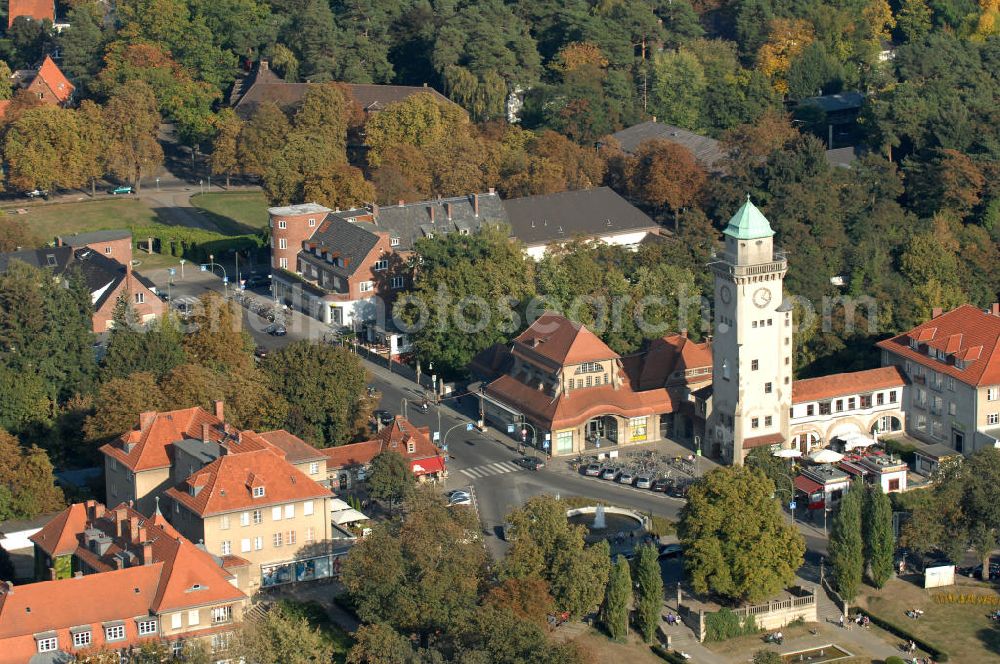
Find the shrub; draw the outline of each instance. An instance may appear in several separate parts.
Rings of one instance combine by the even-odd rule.
[[[656,538],[672,534],[676,532],[676,524],[665,517],[649,514],[649,532]]]
[[[890,656],[885,660],[885,664],[905,664],[905,661],[901,658],[897,656]]]
[[[973,605],[987,607],[1000,607],[1000,597],[993,595],[987,595],[972,593],[952,593],[936,593],[931,595],[932,600],[936,603],[943,604],[956,604]]]
[[[651,651],[657,656],[670,664],[687,664],[687,661],[677,653],[672,651],[669,651],[659,646],[655,645],[651,647]]]
[[[705,641],[722,641],[749,634],[754,634],[759,632],[754,616],[751,615],[742,620],[736,613],[726,607],[716,612],[705,614],[706,632]]]
[[[761,650],[756,652],[752,660],[752,664],[783,664],[782,656],[775,652],[767,650]]]
[[[922,650],[926,652],[933,658],[935,662],[942,663],[950,661],[948,653],[944,651],[920,637],[912,633],[906,628],[899,625],[858,606],[855,610],[869,618],[872,623],[902,639],[907,640],[911,640]]]
[[[880,442],[887,452],[899,456],[902,460],[908,464],[912,464],[914,460],[914,454],[917,448],[912,444],[896,439],[882,439]]]

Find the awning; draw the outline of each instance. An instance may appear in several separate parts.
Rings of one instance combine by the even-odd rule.
[[[352,508],[339,511],[332,514],[332,520],[334,524],[341,525],[370,519],[366,515]]]
[[[333,498],[330,503],[330,512],[336,512],[349,509],[351,508],[350,504],[338,498]]]
[[[419,476],[438,473],[445,471],[445,462],[443,457],[438,456],[417,460],[411,462],[411,470],[415,475]]]
[[[784,443],[784,437],[779,433],[773,433],[744,439],[743,444],[743,449],[752,449],[758,447]]]
[[[804,476],[800,475],[794,478],[794,485],[796,489],[808,495],[823,491],[824,486],[817,482]]]

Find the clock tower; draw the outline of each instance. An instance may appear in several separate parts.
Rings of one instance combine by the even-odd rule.
[[[768,221],[748,198],[724,229],[725,251],[710,265],[714,275],[713,393],[711,411],[706,429],[707,442],[726,462],[741,464],[751,449],[762,446],[786,445],[788,441],[792,367],[792,306],[783,296],[783,279],[788,268],[785,256],[773,248],[774,233]]]

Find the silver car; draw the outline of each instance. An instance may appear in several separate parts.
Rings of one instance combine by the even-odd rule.
[[[650,477],[640,476],[635,479],[634,484],[636,488],[645,489],[650,489],[652,485],[652,481]]]
[[[600,478],[604,480],[614,480],[617,474],[617,470],[613,468],[607,468],[600,473]]]
[[[627,472],[622,472],[618,477],[617,482],[624,485],[630,485],[634,482],[634,477],[631,473]]]

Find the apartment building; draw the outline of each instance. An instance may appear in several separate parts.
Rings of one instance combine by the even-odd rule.
[[[235,557],[217,559],[179,534],[160,513],[148,518],[124,504],[110,510],[93,500],[68,506],[31,538],[35,545],[37,567],[45,580],[20,586],[0,586],[0,664],[34,661],[65,661],[96,648],[123,652],[145,640],[167,640],[179,654],[187,639],[205,639],[220,658],[225,656],[232,630],[241,620],[249,598],[236,587],[235,570],[246,564]]]
[[[1000,444],[1000,305],[995,304],[985,311],[971,305],[964,305],[946,313],[936,308],[930,320],[904,333],[878,343],[884,365],[899,367],[911,382],[904,406],[908,415],[906,429],[908,433],[931,444],[944,444],[964,454]]]

